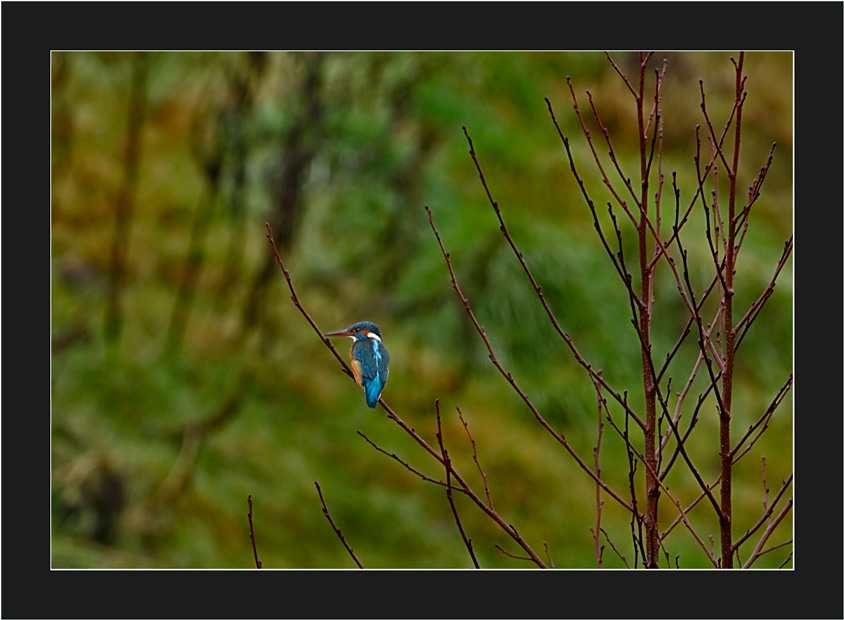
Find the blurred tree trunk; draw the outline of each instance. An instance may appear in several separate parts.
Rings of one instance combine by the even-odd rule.
[[[265,64],[264,53],[248,53],[249,64],[244,69],[237,64],[227,72],[228,101],[212,116],[213,121],[203,118],[195,120],[194,137],[194,155],[206,179],[207,192],[196,210],[183,273],[167,334],[166,351],[170,354],[176,353],[181,346],[191,311],[198,278],[205,256],[204,247],[214,208],[220,197],[225,176],[231,177],[231,190],[228,195],[227,212],[230,218],[230,242],[225,262],[226,273],[217,293],[217,299],[222,301],[236,279],[243,246],[241,235],[244,209],[242,203],[246,178],[246,158],[247,150],[246,121],[251,111],[254,93],[253,78],[259,78]]]
[[[392,130],[387,137],[388,141],[395,141],[395,136],[401,134],[403,129],[410,128],[414,136],[411,153],[389,179],[390,187],[396,198],[398,206],[390,211],[379,246],[390,251],[384,253],[380,268],[380,283],[385,290],[388,284],[396,281],[412,256],[418,243],[420,228],[414,215],[422,204],[421,191],[422,172],[427,159],[437,142],[436,130],[424,119],[415,119],[413,107],[414,87],[432,69],[422,57],[416,57],[413,66],[388,93],[392,115]]]
[[[71,59],[68,53],[53,52],[51,55],[52,81],[51,157],[51,178],[53,186],[51,212],[54,223],[61,210],[61,200],[62,192],[57,190],[57,183],[63,176],[71,171],[73,146],[73,109],[66,90],[73,77]]]
[[[122,330],[123,316],[121,307],[126,274],[126,259],[137,190],[139,165],[141,154],[142,130],[147,104],[147,83],[149,67],[149,53],[137,52],[130,57],[131,67],[131,79],[127,118],[127,130],[123,161],[123,179],[115,201],[115,222],[112,240],[105,328],[106,341],[117,344]]]
[[[324,109],[324,102],[321,95],[323,53],[308,53],[301,56],[305,67],[305,74],[298,99],[303,103],[285,138],[281,154],[276,163],[273,186],[274,204],[269,219],[279,251],[286,252],[291,248],[297,227],[297,221],[303,208],[303,194],[307,170],[318,149],[319,131]],[[267,252],[263,263],[254,276],[242,311],[241,337],[246,338],[261,322],[260,312],[266,287],[277,268],[274,256]]]
[[[166,338],[165,351],[169,354],[177,353],[182,343],[192,307],[197,282],[205,256],[204,247],[208,229],[213,217],[214,206],[219,196],[225,145],[217,124],[210,128],[196,127],[194,133],[194,155],[205,176],[207,187],[206,194],[200,201],[195,211],[186,257]],[[211,146],[203,146],[203,134],[211,132]],[[198,123],[203,124],[205,119],[198,119]]]
[[[265,73],[269,60],[267,52],[249,52],[245,54],[246,66],[237,63],[230,70],[228,76],[232,98],[232,102],[223,119],[223,129],[225,133],[231,179],[231,186],[225,202],[225,209],[230,222],[228,227],[229,240],[223,264],[224,274],[216,294],[216,301],[221,302],[230,297],[234,286],[241,277],[245,215],[246,163],[249,143],[248,126],[255,109],[256,91]]]

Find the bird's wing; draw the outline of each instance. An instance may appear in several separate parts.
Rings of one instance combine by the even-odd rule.
[[[386,383],[388,373],[387,366],[389,359],[389,355],[385,347],[380,343],[371,339],[368,341],[362,341],[353,347],[353,358],[359,365],[362,378],[370,380],[375,379],[376,375],[380,379],[382,384]]]
[[[378,370],[382,386],[386,384],[388,378],[389,372],[388,366],[389,360],[389,355],[386,348],[382,344],[378,346],[381,356]]]

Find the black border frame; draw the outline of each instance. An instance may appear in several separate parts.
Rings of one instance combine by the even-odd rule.
[[[337,618],[538,617],[653,618],[659,617],[842,618],[842,547],[842,481],[842,416],[829,389],[842,378],[840,354],[832,362],[828,353],[842,342],[838,309],[840,290],[830,279],[830,250],[841,243],[841,197],[842,148],[827,148],[831,136],[842,137],[842,4],[837,2],[709,3],[419,2],[334,3],[5,2],[1,5],[3,44],[2,66],[5,224],[4,247],[6,361],[3,427],[3,618],[306,617]],[[38,247],[49,235],[49,55],[51,49],[634,49],[689,49],[691,43],[706,49],[795,49],[795,178],[795,276],[795,398],[800,419],[796,427],[796,569],[780,571],[427,571],[50,571],[48,536],[49,424],[49,344],[40,340],[50,312],[37,277],[49,272],[50,250]],[[727,589],[736,593],[730,604],[716,608],[711,602]],[[598,583],[618,596],[597,598]],[[821,212],[825,226],[814,225]],[[46,360],[48,373],[37,374]],[[840,189],[829,191],[830,178]]]

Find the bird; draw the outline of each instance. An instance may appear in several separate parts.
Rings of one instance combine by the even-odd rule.
[[[382,335],[378,326],[368,321],[363,321],[354,324],[343,330],[326,333],[323,336],[336,337],[350,337],[353,341],[350,353],[351,366],[355,381],[364,389],[366,402],[371,409],[376,407],[389,375],[388,363],[390,358],[387,350],[382,341]]]

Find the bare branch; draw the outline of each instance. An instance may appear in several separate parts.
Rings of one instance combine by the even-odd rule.
[[[628,207],[626,202],[616,192],[605,171],[598,155],[591,137],[591,133],[585,123],[570,78],[566,77],[573,101],[574,109],[580,123],[581,129],[590,147],[596,166],[601,174],[604,184],[628,216],[633,224],[636,225],[636,219],[633,213]],[[623,182],[632,196],[638,210],[641,210],[641,205],[629,179],[624,174],[619,167],[606,129],[600,120],[596,108],[592,105],[594,115],[608,143],[610,150],[610,156]],[[587,92],[591,106],[592,102],[591,94]],[[546,97],[549,107],[550,103]]]
[[[261,569],[262,565],[261,561],[259,560],[256,546],[253,526],[252,503],[252,498],[251,494],[247,496],[248,512],[248,517],[250,534],[250,538],[253,550],[253,553],[256,565],[256,568]]]
[[[766,410],[755,423],[750,426],[744,436],[740,439],[732,450],[734,463],[744,456],[767,428],[771,417],[790,389],[793,381],[793,374],[790,374],[785,383],[780,389]],[[762,425],[761,429],[747,447],[739,454],[738,451],[744,443],[754,431],[760,427]]]
[[[575,346],[570,336],[561,327],[541,291],[541,287],[537,283],[530,270],[522,254],[518,249],[509,233],[501,215],[497,202],[493,199],[476,156],[471,138],[464,126],[464,133],[470,145],[470,152],[488,197],[499,220],[501,230],[517,257],[522,267],[529,279],[553,326],[569,347],[578,363],[612,395],[614,399],[626,409],[640,427],[645,426],[638,416],[628,408],[625,401],[600,375],[582,356]],[[435,228],[435,232],[452,274],[453,287],[455,287],[454,275],[451,269],[450,257],[445,251]],[[433,222],[430,210],[426,204],[425,208],[429,215],[429,221],[433,228]],[[568,150],[568,140],[560,133],[560,134]],[[586,195],[587,200],[594,212],[594,207]],[[477,329],[482,330],[472,316]],[[585,196],[585,191],[581,182],[581,188]],[[482,337],[486,340],[485,334],[481,333]],[[570,159],[573,171],[574,165]],[[553,110],[550,111],[553,119]]]
[[[784,267],[793,249],[793,234],[785,243],[783,252],[774,273],[767,287],[760,297],[752,304],[745,315],[736,325],[736,330],[743,330],[737,339],[736,346],[740,343],[750,325],[756,318],[764,305],[773,293],[775,283],[781,271]]]
[[[482,477],[484,484],[484,488],[487,499],[487,504],[489,508],[494,510],[493,504],[491,498],[486,474],[480,464],[477,452],[476,443],[469,430],[468,425],[464,419],[461,411],[459,407],[456,407],[458,415],[472,446],[473,452],[473,459]]]
[[[614,61],[608,52],[605,52],[605,55],[612,66],[623,80],[634,97],[638,97],[638,94],[628,80],[626,76],[620,69]]]
[[[332,518],[325,503],[319,483],[315,481],[315,485],[319,495],[322,506],[322,510],[328,521],[348,552],[359,568],[364,568],[354,553],[353,549],[349,546],[342,533],[341,529],[337,527]]]
[[[767,175],[767,173],[773,161],[773,152],[778,143],[774,142],[771,147],[766,163],[760,169],[760,173],[758,177],[754,179],[749,189],[748,196],[748,202],[736,216],[737,223],[746,222],[751,208],[755,203],[761,194],[761,187]]]
[[[633,507],[609,487],[595,474],[574,450],[563,435],[552,428],[532,403],[527,395],[522,391],[509,372],[505,371],[497,359],[483,327],[478,322],[467,299],[460,289],[455,276],[449,253],[445,250],[438,231],[433,221],[431,210],[425,205],[431,226],[447,264],[451,279],[452,285],[476,329],[482,338],[487,348],[491,361],[499,371],[503,375],[526,404],[539,422],[571,455],[582,469],[587,473],[618,502],[630,511]]]
[[[741,98],[741,103],[738,99],[734,102],[729,119],[726,123],[720,140],[713,142],[718,156],[723,163],[729,174],[733,173],[722,151],[721,146],[723,139],[726,135],[740,105],[746,97],[746,91]],[[701,109],[705,118],[710,135],[714,137],[715,132],[710,119],[706,107],[704,86],[702,78],[699,82],[701,97]]]
[[[475,568],[480,568],[476,557],[474,551],[471,540],[467,537],[460,519],[452,494],[451,477],[452,465],[443,441],[441,421],[439,406],[439,400],[435,400],[437,424],[437,437],[446,472],[446,494],[458,528],[464,543],[472,559]]]
[[[597,394],[597,413],[598,423],[596,444],[593,449],[594,467],[597,476],[600,478],[601,474],[601,470],[599,464],[599,458],[603,427],[602,410],[604,403],[601,393],[600,384],[593,382],[595,386]],[[596,484],[596,522],[594,530],[591,527],[593,533],[597,566],[600,569],[602,565],[602,550],[604,548],[599,546],[599,531],[601,528],[601,516],[603,501],[601,498],[601,489],[600,485]]]
[[[553,559],[551,558],[547,542],[543,542],[544,547],[545,549],[546,555],[552,568],[556,568],[554,564]]]
[[[753,526],[752,526],[733,544],[733,548],[737,548],[753,535],[769,518],[780,499],[781,499],[793,480],[793,473],[782,484],[778,492],[762,515]],[[784,515],[781,514],[774,522],[769,522],[766,534],[757,546],[757,550],[760,549],[765,540],[770,534],[778,522]],[[788,505],[789,509],[792,502],[790,498]]]
[[[404,466],[405,468],[425,481],[445,487],[447,483],[443,481],[434,479],[422,473],[408,464],[394,453],[389,453],[380,447],[371,440],[362,432],[359,430],[356,432],[378,451],[392,458]]]
[[[602,527],[600,531],[604,534],[604,535],[609,545],[622,561],[627,568],[631,568],[630,567],[624,555],[621,554],[615,546],[609,537],[606,531]]]
[[[505,550],[504,548],[497,544],[495,544],[495,547],[504,554],[512,558],[522,560],[529,561],[532,559],[529,557],[516,555]]]
[[[793,505],[793,500],[791,497],[782,510],[766,529],[753,552],[746,562],[744,563],[743,568],[749,568],[765,551],[762,550],[769,537],[788,513]]]

